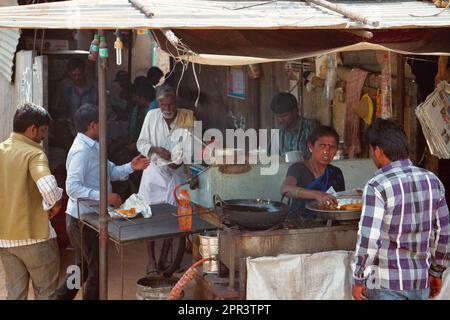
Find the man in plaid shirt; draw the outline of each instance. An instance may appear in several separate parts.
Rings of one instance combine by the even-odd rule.
[[[366,138],[371,150],[374,163],[379,169],[365,187],[363,198],[363,207],[355,252],[352,263],[353,279],[352,293],[355,300],[376,299],[388,300],[403,299],[428,299],[438,295],[442,286],[442,274],[449,265],[450,256],[449,223],[449,213],[445,197],[445,190],[443,184],[433,173],[414,166],[408,158],[409,148],[406,136],[400,125],[392,120],[376,119],[369,127],[366,133]]]

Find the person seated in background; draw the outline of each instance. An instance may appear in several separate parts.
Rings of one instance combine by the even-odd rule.
[[[59,118],[68,119],[71,123],[73,120],[73,116],[82,104],[88,103],[96,105],[98,102],[98,97],[97,88],[94,82],[87,79],[85,69],[85,64],[83,60],[76,58],[72,58],[68,63],[66,77],[61,82],[57,90],[54,104],[52,110],[56,117]]]
[[[345,191],[345,183],[342,171],[338,168],[330,164],[336,154],[339,138],[339,136],[333,128],[326,126],[321,126],[313,131],[308,141],[308,150],[311,156],[303,161],[292,164],[288,169],[287,175],[281,187],[281,194],[287,194],[293,201],[290,212],[290,214],[300,216],[304,218],[314,218],[314,214],[306,210],[305,205],[310,201],[314,200],[318,201],[320,205],[330,205],[337,204],[336,197],[326,192],[332,187],[336,192]]]
[[[155,66],[152,67],[147,70],[147,78],[150,82],[152,86],[156,89],[156,87],[159,83],[161,79],[164,75],[163,71],[159,68]]]
[[[155,66],[152,67],[147,70],[147,78],[155,90],[156,92],[157,87],[161,80],[161,79],[164,75],[163,71],[159,68]],[[158,106],[157,101],[155,100],[151,103],[152,109],[159,107]]]
[[[130,95],[131,85],[128,71],[121,70],[116,73],[115,79],[108,91],[108,97],[109,99],[108,103],[116,115],[118,119],[125,119],[126,121]]]
[[[145,118],[149,110],[155,109],[151,104],[155,99],[156,94],[154,89],[151,87],[134,86],[133,90],[133,94],[135,105],[131,110],[129,118],[129,142],[128,149],[133,152],[137,154],[138,152],[136,147],[136,143],[139,137]]]
[[[309,158],[310,154],[307,144],[308,139],[312,131],[320,125],[319,121],[304,118],[299,115],[298,104],[295,96],[287,92],[281,92],[274,96],[270,104],[271,109],[276,116],[280,124],[279,141],[274,143],[278,143],[279,154],[284,154],[291,151],[300,151],[302,158]],[[272,144],[269,149],[271,153],[274,148]]]

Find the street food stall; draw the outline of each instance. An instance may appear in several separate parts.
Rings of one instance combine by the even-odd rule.
[[[111,219],[108,225],[108,239],[116,245],[120,259],[120,267],[121,299],[123,299],[124,285],[124,274],[125,268],[124,251],[125,247],[141,241],[147,241],[171,238],[177,238],[181,239],[175,259],[172,265],[176,267],[179,263],[183,256],[185,247],[185,238],[190,234],[200,233],[216,229],[216,227],[202,219],[195,212],[192,216],[192,225],[189,231],[180,230],[176,207],[168,204],[159,204],[150,206],[152,212],[151,216],[135,215],[129,218],[121,218]],[[88,199],[79,199],[79,202],[92,208],[92,213],[87,214],[83,214],[79,220],[85,226],[98,232],[100,227],[99,218],[99,203]],[[169,267],[166,271],[166,277],[170,278],[175,270]]]
[[[0,28],[29,28],[98,29],[101,36],[108,29],[151,29],[154,37],[163,49],[185,66],[191,62],[214,65],[239,65],[305,58],[336,51],[371,50],[383,50],[401,53],[435,54],[450,51],[449,42],[439,40],[450,33],[449,13],[436,9],[433,5],[414,1],[398,4],[403,7],[389,10],[380,9],[383,4],[375,1],[348,2],[349,11],[338,7],[321,6],[303,2],[256,2],[248,7],[239,2],[199,1],[195,0],[179,3],[174,0],[136,0],[82,1],[0,8]],[[350,215],[350,219],[339,219],[337,215],[322,208],[314,208],[324,213],[323,217],[317,221],[294,225],[285,225],[283,219],[260,230],[251,230],[225,217],[230,202],[254,199],[252,203],[239,203],[241,214],[256,212],[251,208],[257,207],[266,213],[271,210],[263,206],[278,204],[280,209],[284,206],[279,193],[280,182],[285,175],[288,165],[280,162],[280,169],[275,176],[260,176],[258,165],[246,166],[246,170],[224,170],[219,166],[212,166],[199,177],[197,185],[193,184],[188,188],[194,202],[205,208],[215,207],[215,212],[201,216],[219,228],[219,258],[222,268],[218,274],[228,274],[225,285],[231,290],[245,291],[245,266],[241,260],[246,257],[276,256],[281,253],[311,253],[333,250],[353,250],[355,244],[357,228],[357,215]],[[100,299],[108,299],[107,272],[107,244],[109,240],[120,241],[111,232],[113,227],[107,213],[107,198],[106,81],[107,67],[98,63],[100,126],[100,175],[101,187],[98,219],[84,221],[100,232]],[[371,160],[338,160],[335,164],[340,167],[349,178],[348,190],[363,186],[374,171]],[[424,16],[437,13],[442,16],[434,20],[411,16],[406,10],[412,8]],[[236,273],[239,268],[239,285],[235,287]],[[379,15],[381,10],[387,15],[381,22]],[[222,200],[216,201],[212,198],[216,193]],[[152,234],[145,237],[159,237],[163,234]],[[219,23],[216,16],[226,16]],[[199,227],[204,230],[211,229],[209,225]],[[403,114],[401,106],[397,114]],[[360,14],[352,14],[353,9]]]

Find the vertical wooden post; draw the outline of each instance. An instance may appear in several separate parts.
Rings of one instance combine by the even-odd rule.
[[[247,279],[247,269],[246,265],[247,257],[246,259],[245,257],[240,259],[239,264],[239,299],[242,300],[246,300]]]
[[[396,117],[399,123],[403,126],[404,126],[405,117],[404,116],[405,94],[405,69],[404,65],[405,63],[404,58],[402,54],[397,54],[397,104]]]

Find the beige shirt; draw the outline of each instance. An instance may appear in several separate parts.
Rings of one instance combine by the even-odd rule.
[[[40,178],[51,175],[47,158],[41,145],[21,134],[16,133],[12,133],[10,137],[0,145],[0,194],[0,239],[16,240],[33,239],[49,239],[49,224],[48,213],[44,209],[42,205],[42,197],[36,183]]]

